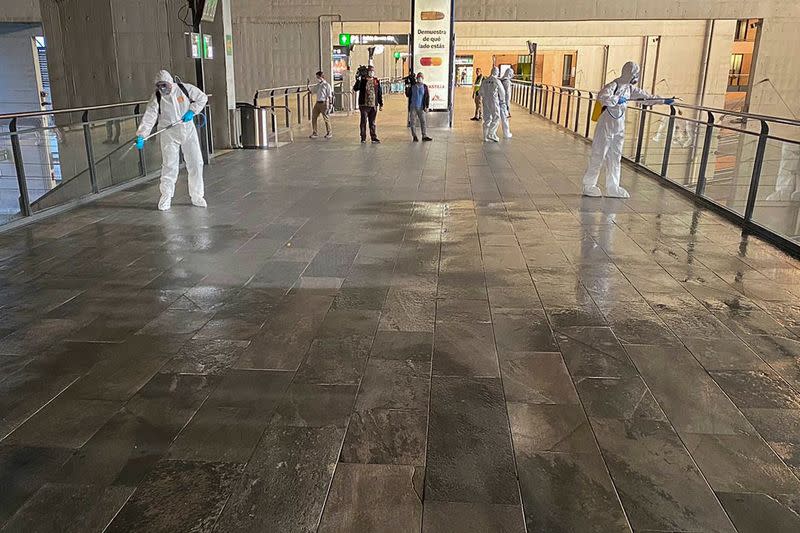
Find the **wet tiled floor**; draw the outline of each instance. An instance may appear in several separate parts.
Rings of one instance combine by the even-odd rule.
[[[157,187],[152,183],[0,236],[0,518],[6,531],[38,531],[491,532],[629,531],[800,532],[800,264],[651,180],[625,169],[631,200],[587,199],[576,195],[589,145],[519,110],[513,118],[514,140],[484,146],[464,100],[453,131],[436,130],[434,143],[409,143],[399,96],[379,119],[383,145],[360,145],[353,118],[337,118],[332,142],[302,140],[273,152],[240,151],[217,158],[207,170],[208,210],[191,208],[183,181],[171,212],[156,212]]]

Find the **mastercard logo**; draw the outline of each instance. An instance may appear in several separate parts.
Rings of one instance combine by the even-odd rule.
[[[422,57],[420,60],[420,66],[441,66],[443,62],[441,57]]]

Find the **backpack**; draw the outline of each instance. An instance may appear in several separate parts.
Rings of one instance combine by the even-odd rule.
[[[187,98],[192,105],[194,101],[190,96],[187,89],[181,81],[175,81],[181,91]],[[160,91],[156,90],[155,95],[157,101],[158,107],[158,113],[160,117],[161,111],[161,101],[162,97]]]

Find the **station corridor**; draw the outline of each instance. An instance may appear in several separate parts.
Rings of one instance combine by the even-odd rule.
[[[273,151],[234,151],[214,159],[206,174],[208,210],[191,207],[182,171],[172,211],[158,212],[156,180],[0,236],[0,523],[7,532],[452,532],[800,532],[800,264],[645,175],[622,169],[631,200],[582,198],[578,192],[590,145],[549,123],[514,108],[513,139],[485,145],[463,91],[452,130],[432,129],[433,143],[412,143],[405,125],[405,98],[393,94],[378,121],[381,145],[359,144],[357,116],[333,118],[334,139],[309,141],[307,128],[295,132],[296,142]]]

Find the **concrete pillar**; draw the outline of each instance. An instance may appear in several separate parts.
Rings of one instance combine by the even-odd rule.
[[[192,85],[196,82],[194,61],[186,57],[185,33],[191,31],[178,16],[184,14],[185,0],[39,0],[44,30],[48,43],[48,59],[55,108],[74,107],[146,99],[153,93],[153,75],[163,67]],[[204,33],[212,34],[215,50],[215,58],[206,62],[206,92],[214,94],[210,100],[214,113],[214,135],[216,147],[228,147],[230,139],[227,112],[229,96],[228,76],[233,74],[225,57],[225,2],[221,2],[215,22],[204,25]]]

